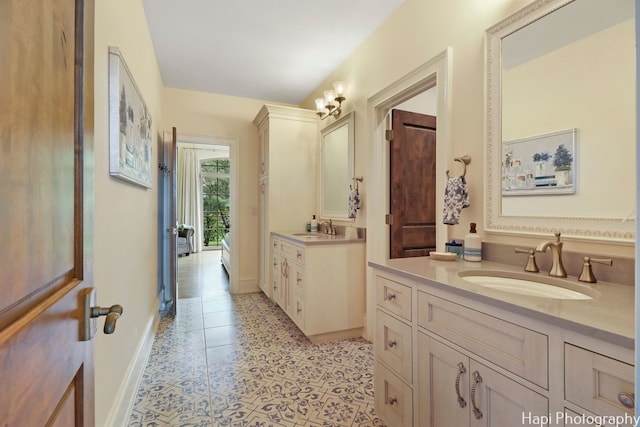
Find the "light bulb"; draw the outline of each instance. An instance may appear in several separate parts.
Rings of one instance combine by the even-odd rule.
[[[324,98],[316,98],[315,100],[316,108],[318,113],[324,113],[326,105],[325,100]]]
[[[334,99],[334,94],[332,90],[327,90],[323,92],[326,103],[326,105],[333,105]]]
[[[333,84],[336,98],[339,97],[343,97],[346,89],[346,83],[342,81],[338,81]]]

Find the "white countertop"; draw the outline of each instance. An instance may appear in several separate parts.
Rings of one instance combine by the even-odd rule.
[[[357,233],[353,232],[353,236],[339,235],[333,235],[317,232],[304,232],[293,231],[289,232],[272,232],[272,235],[292,241],[295,243],[300,243],[308,245],[318,245],[352,243],[365,243],[365,238],[357,236]]]
[[[441,261],[433,260],[428,257],[396,259],[379,262],[369,261],[369,266],[407,278],[411,280],[482,302],[505,310],[524,315],[618,345],[633,349],[635,338],[634,320],[635,298],[634,287],[604,282],[589,284],[580,282],[574,277],[559,280],[570,282],[570,288],[586,288],[587,293],[596,295],[593,299],[583,300],[563,300],[521,295],[503,291],[489,289],[462,279],[457,273],[464,270],[495,270],[519,272],[536,277],[548,277],[548,273],[543,271],[539,273],[524,273],[523,268],[485,261],[477,262],[470,262],[462,260],[450,261]]]

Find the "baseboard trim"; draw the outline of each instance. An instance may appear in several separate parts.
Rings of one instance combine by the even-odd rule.
[[[259,292],[261,292],[257,279],[250,279],[248,280],[240,280],[238,284],[238,291],[233,293],[241,294]]]
[[[160,319],[160,314],[158,310],[149,320],[145,329],[145,332],[140,342],[124,377],[112,408],[108,416],[104,425],[112,427],[127,427],[129,424],[129,418],[133,409],[140,384],[151,350]]]

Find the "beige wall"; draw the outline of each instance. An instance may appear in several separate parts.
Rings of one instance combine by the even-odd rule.
[[[442,0],[436,1],[406,0],[404,5],[368,39],[315,91],[302,104],[302,108],[314,108],[313,100],[317,97],[336,80],[344,80],[349,84],[345,106],[346,111],[356,110],[356,175],[364,175],[363,205],[368,198],[366,192],[378,190],[367,187],[368,178],[374,171],[368,171],[372,137],[371,125],[368,121],[367,99],[398,80],[440,53],[448,47],[452,47],[453,64],[452,79],[452,132],[453,146],[451,150],[454,156],[471,155],[472,163],[467,172],[472,205],[464,211],[460,226],[450,226],[451,236],[463,237],[468,223],[473,221],[482,224],[482,176],[483,142],[484,30],[529,2],[522,0],[500,0],[477,2],[461,0]],[[364,205],[357,221],[362,227],[367,223],[367,209]]]
[[[313,92],[300,105],[304,108],[315,108],[314,100],[335,81],[342,80],[348,83],[347,99],[344,105],[346,111],[356,111],[356,164],[355,175],[364,175],[364,184],[360,187],[364,206],[359,213],[357,222],[359,226],[371,225],[367,220],[367,199],[381,193],[379,189],[368,186],[371,176],[379,172],[371,169],[369,163],[374,139],[372,133],[373,124],[369,122],[367,100],[451,46],[452,55],[451,86],[451,124],[452,156],[471,155],[472,161],[467,170],[471,206],[463,211],[459,226],[449,226],[449,238],[464,238],[470,222],[477,222],[485,241],[526,244],[535,244],[540,238],[533,239],[485,234],[482,229],[483,217],[484,107],[484,83],[485,69],[484,38],[485,30],[531,2],[527,0],[495,0],[482,2],[461,0],[406,0],[404,5],[399,9]],[[634,257],[633,246],[586,244],[573,241],[568,250],[594,250],[598,253],[610,254],[611,246],[616,254]],[[454,170],[459,166],[445,160],[447,168]]]
[[[155,135],[163,124],[161,100],[162,83],[141,2],[126,0],[97,0],[95,11],[95,241],[95,282],[99,305],[121,304],[125,310],[113,335],[104,335],[100,330],[95,340],[96,400],[96,427],[104,426],[112,409],[130,365],[137,354],[139,344],[158,307],[157,241],[157,208],[158,204],[156,171],[157,153],[153,152],[152,164],[153,188],[148,189],[109,177],[108,136],[108,45],[119,47],[150,111]]]
[[[576,194],[560,198],[556,196],[504,197],[501,211],[508,215],[519,215],[524,212],[529,215],[552,216],[558,211],[558,216],[602,218],[607,217],[627,218],[635,213],[635,194],[629,194],[628,189],[634,178],[635,164],[635,89],[634,20],[630,19],[508,70],[502,73],[502,119],[503,139],[508,141],[577,127],[576,166],[578,177]],[[599,100],[597,105],[589,101],[595,98]],[[596,61],[593,52],[598,52]]]
[[[258,135],[253,120],[265,101],[169,88],[165,88],[163,93],[164,123],[166,129],[176,126],[178,134],[199,135],[201,141],[209,137],[229,137],[236,138],[239,146],[238,153],[239,182],[238,184],[239,224],[232,224],[233,233],[233,245],[238,244],[242,254],[239,258],[238,281],[240,289],[257,289],[258,271],[258,142]]]

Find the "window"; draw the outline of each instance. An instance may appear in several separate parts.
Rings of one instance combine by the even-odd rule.
[[[220,247],[222,239],[230,229],[229,216],[229,200],[230,166],[229,159],[210,159],[201,161],[201,170],[203,202],[203,224],[202,228],[203,232],[203,244],[206,249],[214,249]]]

